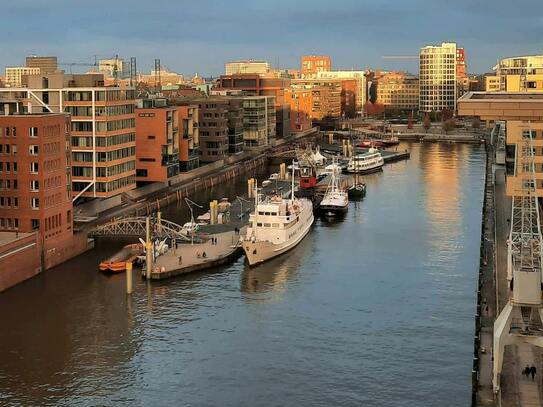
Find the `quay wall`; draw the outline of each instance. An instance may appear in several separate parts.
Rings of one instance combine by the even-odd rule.
[[[38,233],[32,233],[32,234],[19,237],[0,246],[0,292],[5,290],[40,273],[42,271],[40,255],[41,251]]]
[[[50,242],[52,243],[45,242],[43,264],[45,270],[50,269],[94,247],[92,238],[89,240],[86,233],[74,233],[73,235],[60,241]]]

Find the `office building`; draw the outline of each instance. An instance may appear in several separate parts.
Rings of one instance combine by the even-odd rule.
[[[433,45],[421,48],[419,58],[419,81],[420,87],[419,110],[423,112],[427,112],[449,110],[456,110],[456,102],[458,94],[457,69],[458,48],[456,43],[443,43],[434,47]]]
[[[485,81],[484,90],[487,92],[499,92],[501,89],[500,83],[501,81],[501,77],[493,74],[487,74],[489,75],[485,75],[484,80]]]
[[[312,122],[310,114],[312,108],[313,98],[312,100],[313,93],[311,90],[304,87],[296,87],[292,86],[285,90],[285,100],[290,106],[291,118],[290,116],[291,132],[294,133],[300,133],[309,130],[312,126]]]
[[[306,55],[301,57],[301,71],[300,69],[301,78],[312,78],[316,77],[319,72],[327,72],[332,70],[332,65],[330,56],[316,55]]]
[[[229,99],[229,103],[227,115],[228,135],[228,151],[230,155],[234,154],[238,154],[244,151],[244,116],[243,99],[234,97]],[[275,111],[275,106],[272,107]]]
[[[16,88],[23,86],[23,76],[29,75],[40,74],[40,68],[36,67],[5,67],[5,82],[9,87]]]
[[[315,74],[315,78],[322,79],[331,79],[352,80],[356,80],[355,101],[356,102],[355,109],[358,112],[362,112],[366,103],[367,99],[367,90],[366,71],[320,71]]]
[[[38,68],[40,69],[39,73],[44,74],[48,74],[56,72],[58,68],[57,56],[28,56],[25,63],[26,67],[33,68]]]
[[[246,74],[257,74],[262,75],[266,74],[270,72],[270,66],[268,62],[263,60],[244,60],[232,61],[225,63],[225,75]]]
[[[245,96],[241,98],[243,111],[243,138],[245,149],[267,146],[270,140],[275,138],[276,124],[275,97],[271,96]]]
[[[309,109],[306,113],[312,121],[321,121],[327,119],[332,119],[341,117],[341,104],[342,100],[341,95],[342,91],[341,80],[333,79],[301,79],[292,81],[292,89],[303,94],[304,89],[312,94],[308,97],[310,101],[310,106],[304,103],[299,107]]]
[[[45,75],[28,75],[28,88],[10,89],[0,89],[0,106],[4,105],[4,110],[35,113],[52,112],[63,112],[71,114],[72,180],[72,193],[75,198],[83,197],[92,198],[109,198],[134,188],[136,184],[135,122],[134,111],[135,104],[134,89],[129,87],[105,87],[103,74],[66,75],[62,73]]]
[[[543,55],[531,55],[529,56],[523,56],[507,58],[500,60],[494,68],[496,75],[496,80],[499,80],[499,90],[506,92],[539,92],[543,91]]]
[[[376,75],[373,80],[373,84],[375,85],[376,99],[375,103],[383,106],[387,109],[417,111],[419,108],[419,78],[404,72],[383,72]]]
[[[165,99],[144,99],[138,101],[135,112],[136,144],[136,179],[137,183],[158,182],[165,182],[179,173],[179,146],[180,142],[179,131],[180,131],[178,109],[174,106],[168,106]]]

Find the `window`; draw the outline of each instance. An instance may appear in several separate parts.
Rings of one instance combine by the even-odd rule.
[[[36,127],[30,127],[29,130],[29,136],[34,138],[37,137],[38,137],[38,128]]]
[[[40,223],[39,219],[31,219],[31,228],[34,230],[38,229],[40,227]]]
[[[30,145],[29,148],[29,155],[34,155],[32,156],[38,155],[39,147],[36,145]]]
[[[31,208],[34,209],[39,209],[39,198],[31,198]]]
[[[30,185],[31,183],[30,188],[33,193],[34,192],[39,191],[39,181],[37,180],[31,180]]]
[[[17,155],[17,145],[12,145],[12,153],[13,155]]]
[[[37,174],[39,169],[38,163],[36,162],[31,162],[30,165],[30,172],[34,174]]]
[[[152,135],[150,135],[149,134],[148,139],[152,139],[152,140],[156,139],[156,137]]]

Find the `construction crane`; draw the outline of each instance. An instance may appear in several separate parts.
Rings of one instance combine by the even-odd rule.
[[[114,79],[114,83],[117,84],[118,80],[118,71],[119,59],[118,54],[111,58],[106,58],[114,60],[113,64],[104,62],[100,63],[97,58],[97,55],[94,55],[94,63],[72,62],[61,62],[57,65],[64,66],[68,66],[70,69],[70,73],[72,73],[72,68],[77,66],[86,67],[92,67],[107,66],[112,67],[112,75]],[[135,68],[136,64],[135,57],[133,57],[130,62],[131,74],[131,82],[135,74]],[[134,72],[132,72],[132,65],[134,68]]]

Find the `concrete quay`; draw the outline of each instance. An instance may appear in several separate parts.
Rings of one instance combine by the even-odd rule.
[[[160,280],[190,273],[225,264],[236,259],[241,253],[241,247],[240,236],[246,231],[246,227],[242,227],[239,235],[232,230],[227,231],[210,235],[218,242],[214,245],[210,237],[203,243],[194,244],[186,243],[180,244],[171,248],[167,252],[156,259],[151,275],[151,280]]]

